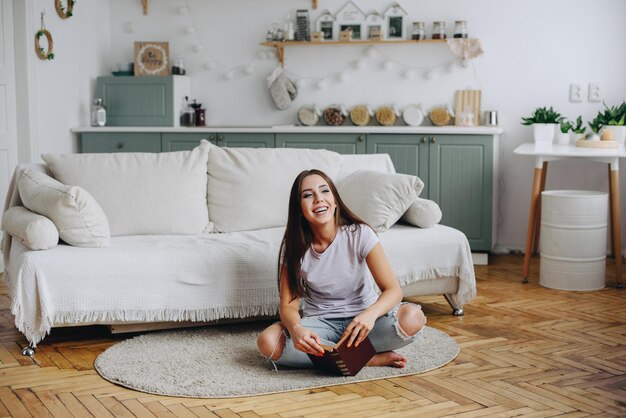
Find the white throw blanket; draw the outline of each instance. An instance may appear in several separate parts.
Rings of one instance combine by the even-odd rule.
[[[30,251],[16,240],[12,243],[6,278],[9,288],[17,327],[33,344],[41,341],[53,326],[166,321],[210,321],[223,318],[241,318],[259,315],[277,314],[278,298],[276,275],[278,250],[284,227],[254,231],[190,236],[142,236],[112,237],[110,247],[95,249],[60,245],[45,251]],[[462,232],[440,225],[426,229],[397,224],[379,237],[401,285],[406,285],[417,281],[447,277],[459,277],[459,287],[456,296],[459,303],[468,303],[475,295],[475,281],[469,245]]]

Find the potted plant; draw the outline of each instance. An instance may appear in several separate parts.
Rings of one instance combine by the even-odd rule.
[[[624,143],[626,136],[626,101],[618,105],[609,107],[604,102],[604,110],[599,112],[594,120],[596,126],[599,126],[601,135],[603,140],[615,140],[620,143]]]
[[[533,125],[533,133],[535,142],[546,144],[552,143],[556,127],[563,119],[562,115],[551,107],[550,108],[542,107],[536,109],[530,117],[522,117],[522,125]]]
[[[583,116],[578,116],[576,120],[576,125],[572,125],[571,130],[575,135],[577,138],[575,139],[584,139],[584,134],[586,129],[583,122],[582,117]]]
[[[573,128],[573,124],[564,117],[559,126],[559,131],[556,136],[557,140],[556,142],[561,145],[569,145],[570,136],[569,131]]]

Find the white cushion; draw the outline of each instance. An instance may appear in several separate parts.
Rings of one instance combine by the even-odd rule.
[[[3,230],[21,242],[27,247],[32,250],[45,250],[53,247],[57,245],[59,240],[59,234],[57,228],[49,218],[35,213],[22,206],[14,206],[6,211],[3,216],[2,221]]]
[[[211,230],[208,214],[206,197],[208,146],[202,145],[190,151],[159,153],[114,153],[92,154],[67,154],[63,155],[43,154],[42,158],[48,165],[55,178],[64,183],[80,186],[89,191],[103,208],[109,220],[112,235],[173,234],[197,234]]]
[[[20,196],[25,206],[32,211],[51,219],[58,231],[61,239],[70,245],[86,247],[105,247],[109,244],[110,236],[109,226],[106,215],[93,197],[81,187],[65,185],[43,173],[30,169],[20,171],[17,182]]]
[[[440,222],[442,217],[442,213],[438,204],[432,200],[424,199],[418,197],[410,206],[401,219],[410,224],[423,228],[429,228]]]
[[[281,148],[275,149],[236,148],[218,147],[211,145],[208,168],[208,205],[210,218],[218,232],[229,232],[285,226],[287,220],[289,193],[293,182],[301,171],[315,168],[323,171],[332,178],[337,177],[343,157],[339,154],[328,150],[294,149]]]
[[[397,222],[415,200],[423,188],[423,183],[418,177],[410,175],[386,173],[364,170],[359,170],[339,181],[337,185],[340,196],[346,205],[358,216],[366,222],[377,232],[383,232]]]

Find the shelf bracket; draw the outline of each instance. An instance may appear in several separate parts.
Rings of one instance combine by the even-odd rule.
[[[141,0],[141,1],[143,8],[143,14],[146,15],[148,14],[148,0]]]
[[[278,60],[282,68],[284,68],[284,46],[282,45],[275,45]]]
[[[312,7],[313,9],[317,9],[317,7],[318,1],[316,0],[312,0]]]

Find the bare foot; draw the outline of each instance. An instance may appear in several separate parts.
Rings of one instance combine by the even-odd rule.
[[[393,351],[388,351],[375,354],[369,361],[366,366],[387,366],[400,368],[404,368],[406,364],[406,358],[397,353]]]

